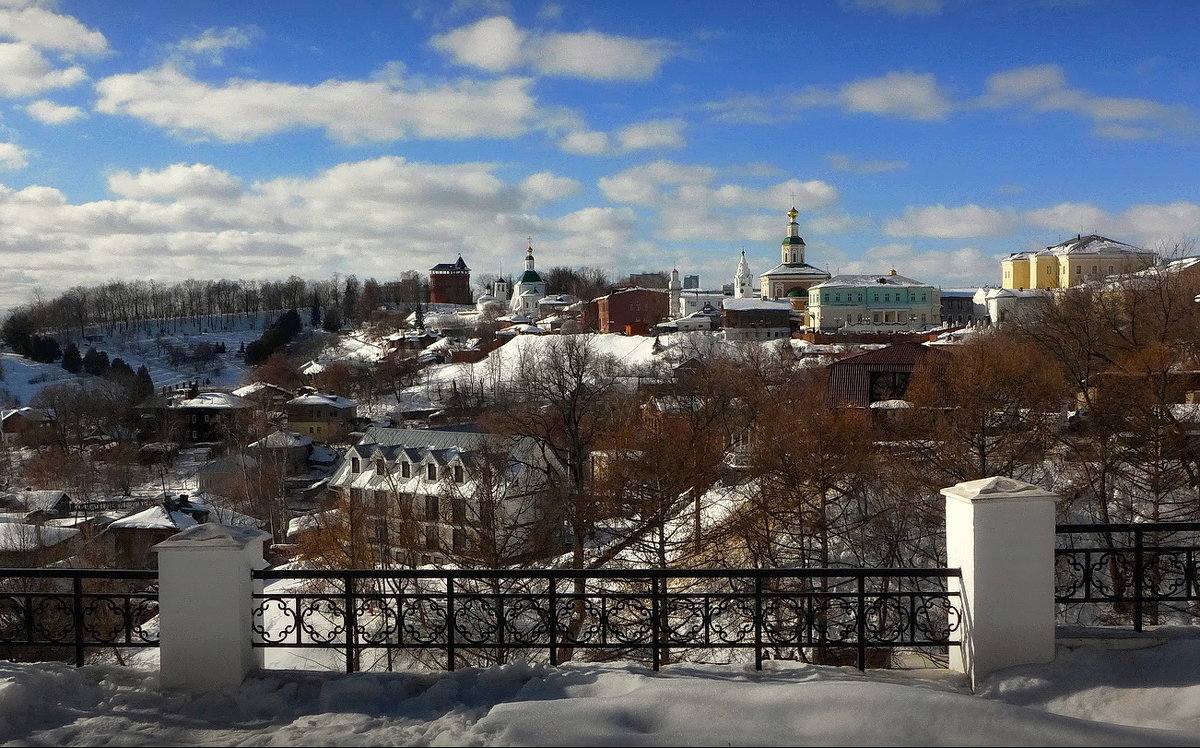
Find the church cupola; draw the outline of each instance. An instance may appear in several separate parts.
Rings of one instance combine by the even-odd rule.
[[[799,234],[799,226],[797,222],[798,212],[794,206],[788,211],[789,221],[787,228],[787,234],[781,246],[781,262],[787,265],[804,264],[805,242]]]
[[[525,259],[525,271],[534,271],[534,258],[532,246],[529,246],[527,250],[527,255]]]

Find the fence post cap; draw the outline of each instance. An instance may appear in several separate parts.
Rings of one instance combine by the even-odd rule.
[[[231,548],[244,549],[253,543],[264,541],[272,536],[268,533],[253,527],[233,527],[211,522],[191,527],[153,546],[155,553],[180,548]]]
[[[1011,499],[1023,500],[1040,499],[1055,501],[1055,495],[1039,486],[1003,476],[985,478],[963,482],[941,490],[943,496],[970,503]]]

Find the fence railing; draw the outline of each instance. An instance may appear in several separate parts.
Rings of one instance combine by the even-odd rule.
[[[1178,623],[1191,624],[1200,616],[1200,523],[1130,523],[1126,524],[1066,524],[1056,526],[1059,547],[1055,549],[1056,572],[1056,601],[1060,606],[1060,617],[1065,613],[1072,616],[1075,622],[1086,624],[1125,625],[1132,623],[1134,630],[1142,631],[1145,624]]]
[[[83,666],[87,648],[158,647],[157,631],[145,625],[158,615],[157,590],[158,572],[144,570],[27,569],[0,569],[0,651],[6,659],[42,659],[67,656],[78,666]]]
[[[877,664],[873,653],[907,649],[940,653],[957,644],[962,614],[957,592],[948,590],[947,579],[959,576],[958,569],[830,569],[648,570],[584,571],[486,570],[464,571],[256,571],[254,577],[272,588],[254,595],[254,647],[339,650],[347,673],[391,664],[397,652],[436,661],[450,671],[464,664],[495,664],[519,657],[544,658],[553,666],[576,650],[587,650],[592,658],[623,658],[648,662],[653,668],[708,651],[751,650],[758,669],[767,658],[812,652],[817,660],[832,662],[842,656],[861,669]]]

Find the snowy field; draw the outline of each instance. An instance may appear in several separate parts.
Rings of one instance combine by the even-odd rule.
[[[990,677],[979,696],[969,694],[954,675],[943,671],[929,677],[775,662],[761,672],[736,666],[676,665],[656,673],[634,664],[575,664],[556,669],[525,664],[442,673],[332,675],[287,673],[252,676],[239,688],[198,695],[158,692],[156,675],[128,667],[0,664],[0,743],[7,745],[846,745],[1190,745],[1200,744],[1200,638],[1190,629],[1174,629],[1119,641],[1060,644],[1055,663],[1009,669]]]

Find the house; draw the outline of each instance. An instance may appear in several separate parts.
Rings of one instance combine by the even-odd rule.
[[[13,568],[32,567],[40,567],[61,561],[79,553],[82,543],[82,534],[78,529],[39,524],[30,524],[15,522],[0,522],[0,566]]]
[[[226,392],[193,392],[179,398],[169,400],[166,405],[166,414],[169,430],[175,433],[182,442],[212,442],[223,441],[231,435],[239,432],[245,427],[254,408],[250,401]]]
[[[613,291],[607,295],[593,300],[592,304],[596,329],[602,333],[622,333],[628,335],[646,335],[657,325],[669,316],[669,294],[663,289],[627,288]]]
[[[328,484],[350,516],[363,518],[354,525],[375,548],[380,561],[417,565],[444,563],[453,555],[479,558],[488,563],[502,563],[539,554],[550,534],[541,532],[546,489],[544,474],[534,467],[541,458],[528,442],[485,433],[471,426],[440,429],[402,429],[371,427],[357,444],[345,450]]]
[[[283,466],[292,471],[300,471],[307,467],[308,459],[313,450],[313,438],[290,431],[279,430],[248,445],[248,450],[259,458],[260,463]]]
[[[788,301],[767,300],[750,297],[725,299],[722,315],[722,324],[727,341],[757,341],[791,337],[791,319],[793,308]]]
[[[229,455],[207,462],[197,471],[198,488],[201,493],[228,496],[234,494],[239,486],[245,485],[247,475],[259,468],[259,463],[254,457],[247,455]]]
[[[33,446],[45,444],[53,441],[55,416],[52,410],[27,407],[0,410],[0,442],[7,444],[21,443]]]
[[[901,342],[832,362],[827,368],[828,376],[827,396],[835,404],[863,407],[869,407],[872,403],[903,399],[913,372],[919,363],[928,355],[938,355],[937,351],[926,346],[910,342]]]
[[[26,522],[39,523],[51,519],[69,517],[74,508],[71,498],[66,492],[59,490],[27,490],[9,494],[1,499],[7,512],[22,512]]]
[[[828,332],[907,332],[925,330],[940,324],[941,308],[940,291],[931,285],[900,275],[894,269],[884,275],[838,275],[808,288],[807,322],[808,328]]]
[[[185,494],[172,498],[166,498],[160,503],[110,523],[102,535],[108,553],[118,568],[157,568],[157,558],[151,549],[155,545],[183,530],[209,521],[211,510],[205,505],[189,501]]]
[[[1012,253],[1001,261],[1002,287],[1006,289],[1050,289],[1071,287],[1117,275],[1127,275],[1155,265],[1158,256],[1155,252],[1093,234],[1086,237],[1079,235],[1074,239],[1036,251]]]
[[[295,397],[295,393],[282,387],[266,382],[257,381],[251,384],[233,390],[232,394],[248,401],[254,405],[258,410],[269,413],[283,412],[286,402]]]
[[[320,440],[324,440],[351,431],[357,420],[357,402],[340,396],[312,391],[298,396],[287,402],[285,408],[290,431]]]

